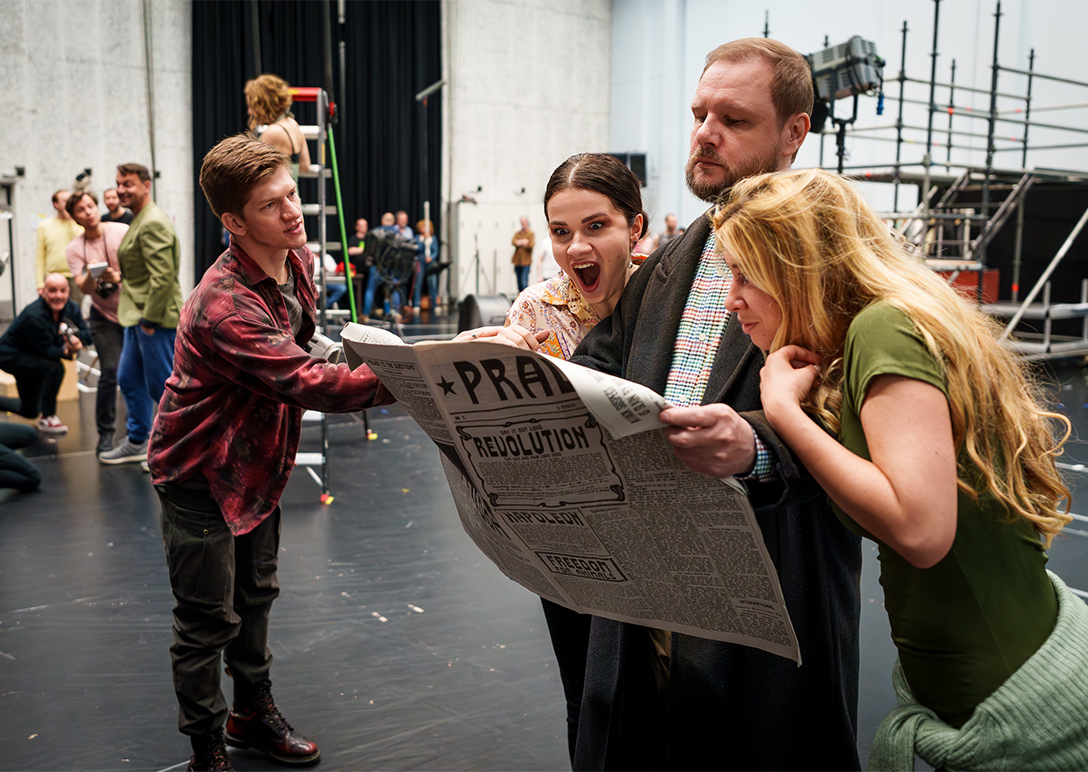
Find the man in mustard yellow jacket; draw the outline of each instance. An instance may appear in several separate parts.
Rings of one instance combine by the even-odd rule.
[[[61,189],[53,192],[52,203],[57,216],[48,218],[39,223],[36,234],[35,261],[36,287],[40,295],[43,290],[46,276],[52,273],[59,273],[68,280],[72,300],[78,304],[82,298],[82,293],[75,285],[66,258],[66,249],[69,243],[83,232],[83,228],[74,221],[65,208],[70,195],[69,190]]]

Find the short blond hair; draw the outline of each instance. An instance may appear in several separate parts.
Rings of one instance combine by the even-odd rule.
[[[720,45],[707,55],[703,73],[712,65],[719,61],[734,63],[761,59],[773,68],[771,88],[771,97],[777,113],[781,128],[789,118],[801,113],[811,116],[814,102],[814,89],[810,66],[805,58],[795,50],[776,40],[765,38],[743,38]]]

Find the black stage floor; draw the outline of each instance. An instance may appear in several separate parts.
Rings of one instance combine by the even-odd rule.
[[[432,444],[402,410],[370,410],[370,424],[378,438],[369,442],[358,417],[338,417],[330,428],[332,504],[320,504],[318,486],[303,469],[296,470],[285,492],[280,577],[282,593],[273,610],[274,694],[290,721],[321,744],[323,770],[556,770],[568,768],[561,688],[537,597],[506,579],[479,553],[462,530]],[[0,770],[183,770],[189,743],[178,733],[168,654],[172,604],[162,552],[156,497],[139,465],[101,467],[94,458],[93,396],[84,393],[78,402],[62,403],[61,416],[72,428],[67,436],[28,449],[46,478],[42,491],[27,495],[0,490]],[[862,671],[859,746],[865,759],[879,719],[894,703],[889,674],[894,656],[876,577],[875,549],[867,544],[863,586]],[[1081,437],[1070,443],[1066,463],[1088,465],[1088,370],[1071,366],[1057,369],[1063,402]],[[1088,523],[1081,517],[1051,549],[1051,566],[1074,588],[1088,589]],[[258,757],[232,751],[238,770],[280,769]],[[1070,479],[1078,488],[1073,503],[1088,501],[1088,475],[1071,470]],[[304,449],[316,450],[317,429],[304,429]]]

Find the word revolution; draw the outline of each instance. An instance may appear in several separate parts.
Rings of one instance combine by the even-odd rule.
[[[479,457],[495,458],[546,455],[565,450],[585,449],[591,447],[585,429],[582,425],[569,428],[552,429],[541,427],[523,434],[499,436],[485,435],[471,438]]]

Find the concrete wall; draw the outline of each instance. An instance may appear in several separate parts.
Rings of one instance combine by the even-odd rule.
[[[34,297],[33,253],[36,224],[51,214],[50,195],[56,188],[71,187],[78,172],[90,166],[95,193],[113,185],[116,164],[131,161],[157,166],[156,201],[175,219],[183,249],[182,287],[192,288],[194,170],[191,161],[190,0],[0,0],[0,87],[8,100],[0,140],[0,184],[9,179],[14,208],[14,263],[17,309]],[[444,239],[457,263],[453,277],[455,299],[477,290],[475,254],[480,256],[479,294],[513,293],[516,286],[510,262],[510,240],[522,215],[528,216],[537,235],[535,279],[539,272],[540,256],[549,252],[542,209],[543,188],[553,168],[573,152],[610,150],[610,101],[612,4],[607,0],[445,0],[442,5],[445,65],[443,201],[434,203],[446,208]],[[0,276],[0,303],[11,296],[10,275]],[[150,79],[145,50],[145,24],[151,39]],[[477,204],[456,203],[467,193]]]
[[[0,93],[4,94],[3,129],[0,133],[0,178],[9,178],[14,206],[14,264],[17,310],[35,297],[34,254],[36,228],[42,217],[52,216],[51,195],[57,188],[71,188],[78,173],[89,166],[93,171],[91,188],[101,200],[101,191],[113,186],[118,163],[135,162],[157,168],[161,175],[153,187],[156,200],[174,220],[181,240],[183,289],[192,285],[194,172],[192,164],[190,62],[190,2],[184,0],[0,0]],[[10,277],[0,277],[0,301],[11,298]],[[150,77],[145,42],[145,30],[150,39]],[[17,177],[16,166],[25,170]]]
[[[646,152],[648,161],[647,207],[658,231],[665,213],[675,211],[686,224],[704,209],[682,185],[691,120],[688,108],[707,51],[730,38],[761,34],[769,21],[771,35],[808,54],[858,34],[874,42],[885,59],[888,95],[897,95],[902,23],[908,20],[907,74],[928,79],[934,4],[928,0],[872,3],[864,0],[768,1],[760,5],[728,0],[443,0],[444,98],[443,200],[446,243],[454,260],[454,298],[478,291],[475,255],[479,255],[479,294],[515,291],[510,242],[521,215],[528,216],[537,235],[535,279],[548,246],[541,202],[549,172],[570,154],[583,151]],[[0,142],[0,183],[9,185],[14,204],[13,247],[17,308],[32,299],[34,231],[41,217],[51,215],[50,194],[90,166],[96,193],[112,185],[115,165],[128,160],[157,166],[156,199],[175,220],[183,247],[183,285],[192,283],[194,169],[191,162],[190,0],[0,0],[0,88],[6,99]],[[1035,47],[1039,72],[1077,79],[1088,79],[1076,56],[1088,6],[1080,0],[1004,0],[1000,60],[1005,66],[1026,67],[1029,50]],[[942,0],[937,79],[946,81],[951,60],[957,59],[957,84],[989,89],[994,24],[992,0]],[[849,164],[878,164],[894,160],[894,144],[866,142],[858,136],[848,140]],[[1088,152],[1067,149],[1032,153],[1028,165],[1088,169]],[[1084,88],[1036,81],[1036,105],[1085,102]],[[893,123],[895,104],[889,97],[884,117],[875,115],[876,99],[862,97],[859,126]],[[1035,114],[1037,120],[1084,126],[1088,110]],[[1032,133],[1032,144],[1082,141],[1085,137],[1041,129]],[[797,160],[799,167],[819,164],[819,137],[809,137]],[[987,109],[988,97],[960,92],[956,103]],[[955,152],[958,163],[982,163],[981,150]],[[1005,75],[1000,90],[1023,91],[1022,77]],[[10,274],[0,276],[0,306],[11,297]],[[925,123],[925,108],[907,108],[906,121]],[[1000,153],[999,165],[1018,166],[1019,153]],[[824,165],[834,164],[834,139],[827,138]],[[919,160],[920,146],[905,146],[904,161]],[[145,50],[145,28],[151,39],[150,79]],[[926,100],[928,91],[918,85],[907,96]],[[0,232],[0,254],[7,250],[6,232]],[[962,127],[985,127],[962,118]],[[478,203],[459,203],[467,195]]]
[[[649,182],[645,195],[654,230],[661,230],[664,213],[676,210],[685,225],[707,208],[687,192],[682,179],[691,126],[690,103],[707,53],[721,43],[741,37],[761,36],[767,23],[771,35],[807,55],[837,44],[857,34],[874,43],[885,61],[885,111],[877,116],[877,98],[861,96],[857,127],[892,126],[896,119],[903,23],[907,21],[906,76],[929,82],[935,6],[931,0],[905,0],[896,3],[865,0],[766,0],[762,4],[731,0],[622,0],[613,6],[613,44],[611,144],[618,148],[648,152]],[[1079,57],[1088,5],[1080,0],[1003,0],[999,42],[999,64],[1027,70],[1029,50],[1036,49],[1036,72],[1088,82],[1088,73]],[[990,95],[964,92],[963,85],[989,91],[994,39],[994,0],[941,0],[938,33],[937,81],[949,82],[951,61],[957,60],[955,104],[987,112]],[[884,166],[895,161],[895,143],[865,140],[859,135],[847,138],[847,166]],[[1088,102],[1087,88],[1035,79],[1033,94],[1034,106]],[[1028,166],[1088,170],[1088,148],[1029,152]],[[926,126],[929,85],[907,84],[906,96],[924,104],[906,106],[903,123]],[[1088,108],[1034,113],[1032,120],[1082,128],[1088,119]],[[958,136],[956,143],[974,148],[951,151],[953,163],[983,165],[985,140]],[[1029,145],[1087,142],[1085,134],[1032,128]],[[820,137],[810,136],[800,151],[795,167],[820,166]],[[912,132],[902,152],[903,163],[922,161],[926,133]],[[936,115],[934,163],[946,161],[947,115]],[[1002,73],[998,91],[1023,95],[1027,84],[1024,76]],[[870,186],[867,193],[878,207],[890,208],[890,186]],[[953,128],[986,134],[986,120],[957,118]],[[997,152],[994,165],[1005,168],[1020,168],[1020,152]],[[834,136],[824,138],[823,166],[836,164]],[[913,207],[917,194],[913,186],[900,195],[900,209]],[[1021,127],[999,122],[998,136],[1021,135]],[[997,109],[1007,111],[1023,104],[1003,97]],[[937,89],[935,101],[948,102],[948,89]],[[836,112],[849,117],[851,103],[839,103]],[[894,139],[893,130],[878,135]],[[1012,143],[998,142],[996,147],[1011,147]]]
[[[542,203],[546,182],[555,166],[576,152],[609,150],[612,3],[606,0],[445,0],[442,5],[446,79],[443,186],[448,242],[456,262],[453,278],[455,297],[473,294],[517,293],[511,261],[511,240],[521,215],[528,216],[537,238],[532,279],[538,278],[542,254],[550,253]],[[475,256],[479,255],[479,293]],[[477,203],[459,203],[464,195]]]

